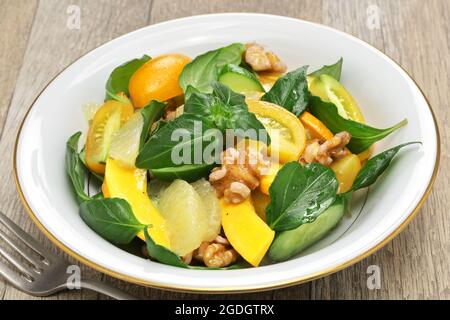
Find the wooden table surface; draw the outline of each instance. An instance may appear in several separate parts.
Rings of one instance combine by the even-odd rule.
[[[83,266],[83,276],[111,281],[117,286],[137,296],[150,299],[225,299],[230,298],[255,299],[450,299],[450,230],[449,207],[450,167],[449,163],[450,131],[448,126],[450,114],[449,98],[450,80],[450,1],[446,0],[242,0],[30,0],[0,0],[0,94],[0,178],[0,209],[48,247],[62,255],[65,255],[45,238],[25,213],[14,186],[12,163],[13,146],[19,125],[31,103],[48,82],[61,70],[88,51],[114,38],[144,26],[184,16],[220,12],[259,12],[289,16],[325,24],[357,36],[383,51],[408,70],[425,92],[436,114],[440,126],[443,151],[440,170],[434,189],[420,213],[404,231],[385,247],[366,259],[344,270],[327,277],[301,285],[279,290],[231,296],[221,295],[208,296],[168,292],[134,285],[116,280]],[[72,291],[58,294],[49,299],[104,299],[105,297],[89,291]],[[367,286],[367,267],[375,264],[381,269],[381,289],[369,290]],[[0,299],[37,299],[17,291],[0,279]],[[67,28],[67,24],[71,11],[70,5],[77,5],[81,10],[80,29]]]

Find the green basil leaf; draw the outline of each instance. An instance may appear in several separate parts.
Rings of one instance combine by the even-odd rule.
[[[228,267],[222,268],[214,268],[198,266],[191,266],[187,264],[177,255],[165,247],[160,245],[156,244],[148,233],[147,228],[145,228],[144,232],[146,240],[147,248],[148,253],[150,257],[159,262],[164,264],[182,268],[187,268],[195,270],[223,270],[238,269],[244,267],[239,264],[235,264]]]
[[[267,143],[271,141],[264,127],[254,115],[248,111],[244,96],[233,92],[226,86],[216,82],[212,84],[213,92],[209,94],[198,93],[194,92],[185,104],[183,115],[169,122],[152,135],[140,152],[136,161],[137,167],[149,169],[155,175],[165,176],[167,181],[167,176],[183,176],[190,175],[195,176],[205,173],[205,165],[211,165],[217,163],[220,152],[223,148],[223,139],[226,129],[235,129],[236,136],[245,137],[250,133],[257,133],[253,138],[262,140]],[[207,150],[212,150],[216,154],[202,154]],[[178,159],[182,158],[182,162],[175,163],[174,156]],[[174,137],[175,133],[184,135]],[[195,159],[199,154],[202,159]]]
[[[347,194],[357,190],[371,186],[385,171],[389,166],[391,162],[401,148],[414,144],[421,144],[421,142],[410,142],[395,147],[381,153],[368,160],[357,176],[350,190],[346,192]]]
[[[296,162],[291,162],[284,165],[278,173],[269,190],[271,201],[266,210],[267,223],[274,231],[284,231],[296,228],[303,224],[312,222],[335,201],[339,183],[334,173],[331,169],[318,163],[314,163],[303,166]]]
[[[151,59],[148,55],[144,55],[143,57],[138,59],[134,59],[114,69],[107,81],[106,86],[106,95],[105,100],[109,100],[114,99],[119,101],[123,101],[117,95],[117,93],[122,92],[129,96],[129,82],[132,76],[140,67]]]
[[[80,205],[80,216],[87,225],[103,238],[115,244],[129,244],[135,237],[145,226],[138,221],[135,217],[130,206],[126,200],[115,198],[107,198],[105,199],[97,199],[84,202]]]
[[[192,61],[186,65],[181,74],[178,82],[185,93],[189,85],[201,92],[210,93],[212,90],[210,83],[218,80],[219,73],[222,67],[228,64],[234,64],[239,65],[241,62],[243,53],[245,49],[244,45],[240,43],[235,43],[228,46],[207,52],[197,57]]]
[[[81,135],[81,132],[77,132],[68,139],[66,146],[66,154],[65,158],[66,170],[69,177],[78,202],[80,203],[84,201],[91,200],[84,190],[85,184],[85,179],[87,171],[86,168],[82,162],[79,155],[78,150],[79,139]]]
[[[148,105],[141,110],[141,113],[143,117],[144,123],[142,132],[140,137],[140,141],[139,150],[143,150],[142,149],[150,134],[151,126],[152,128],[153,123],[157,121],[163,116],[165,108],[166,108],[167,104],[165,103],[154,100],[152,100]]]
[[[209,135],[206,131],[214,128],[211,124],[207,122],[201,117],[190,114],[183,114],[183,115],[169,122],[152,135],[148,141],[144,146],[138,155],[136,162],[137,167],[151,170],[156,169],[180,166],[184,164],[203,164],[202,159],[195,159],[196,150],[204,150],[209,143],[220,142],[215,139],[214,132],[209,131]],[[174,156],[178,156],[183,157],[183,163],[174,163]],[[173,136],[175,131],[184,135],[180,136]],[[198,124],[202,124],[200,129]]]
[[[283,107],[298,116],[302,114],[307,107],[310,95],[308,88],[307,76],[306,74],[308,66],[304,66],[286,74],[282,77],[278,79],[270,90],[270,91],[263,95],[261,100],[273,103]]]
[[[350,133],[352,137],[349,144],[347,146],[349,150],[356,154],[364,151],[376,142],[382,139],[407,124],[407,119],[404,120],[392,127],[384,129],[375,128],[350,120],[345,119],[339,115],[336,106],[332,103],[328,103],[323,101],[318,97],[311,96],[309,107],[312,114],[320,120],[335,134],[339,132],[346,131]]]
[[[146,240],[147,249],[149,256],[158,261],[164,264],[178,267],[183,268],[188,268],[188,265],[177,255],[168,249],[163,246],[156,244],[151,237],[148,232],[147,228],[145,227],[144,232]]]
[[[338,81],[340,81],[342,69],[343,62],[343,58],[340,58],[335,64],[331,65],[325,65],[320,69],[310,74],[309,76],[317,77],[317,78],[324,74],[332,77]]]

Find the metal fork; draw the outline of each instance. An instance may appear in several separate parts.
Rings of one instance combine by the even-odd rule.
[[[67,280],[72,275],[67,273],[68,267],[72,265],[63,258],[57,256],[46,249],[1,212],[0,213],[0,223],[3,225],[20,240],[14,240],[0,229],[0,238],[14,250],[21,258],[10,253],[0,245],[0,255],[4,257],[10,264],[14,266],[17,270],[12,269],[0,261],[0,274],[16,288],[28,294],[35,296],[48,296],[67,289]],[[128,300],[136,298],[120,290],[99,281],[85,279],[81,279],[80,284],[80,288],[89,289],[98,292],[119,300]],[[30,254],[29,250],[24,250],[19,244],[21,242],[31,250],[36,254]]]

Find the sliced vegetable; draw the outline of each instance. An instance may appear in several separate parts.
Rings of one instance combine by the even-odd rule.
[[[119,199],[95,199],[83,202],[80,206],[80,215],[84,222],[99,235],[109,241],[115,244],[127,244],[131,242],[135,236],[145,228],[145,225],[140,222],[136,219],[128,202],[122,199]]]
[[[86,163],[89,169],[99,174],[103,174],[105,170],[105,163],[109,153],[109,151],[113,136],[128,119],[133,115],[134,111],[133,106],[123,93],[117,94],[127,103],[123,103],[115,100],[108,100],[103,105],[96,113],[89,128],[86,144]]]
[[[253,73],[241,67],[231,64],[227,64],[221,71],[218,80],[221,83],[229,87],[232,91],[237,92],[243,94],[247,92],[264,92],[264,89],[261,84]]]
[[[281,168],[280,164],[276,162],[271,162],[271,163],[270,167],[268,171],[261,175],[260,182],[260,191],[264,194],[269,195],[269,189],[275,179],[276,176],[278,172]]]
[[[286,109],[297,116],[301,115],[306,108],[307,107],[310,94],[308,88],[308,84],[306,74],[308,66],[305,66],[290,72],[278,79],[271,89],[261,99],[261,100],[273,103]]]
[[[129,83],[130,79],[135,72],[144,64],[151,59],[148,55],[145,55],[141,58],[132,60],[114,69],[107,81],[106,86],[106,95],[105,100],[114,99],[123,102],[123,98],[118,93],[122,92],[129,97]]]
[[[149,170],[152,176],[163,181],[173,181],[177,179],[184,180],[188,182],[193,182],[204,177],[208,175],[210,171],[214,168],[215,164],[195,164],[191,165],[185,165],[174,167],[169,167],[154,169]]]
[[[132,76],[129,82],[129,91],[134,105],[138,108],[143,108],[153,100],[166,101],[182,94],[183,92],[178,83],[178,79],[183,69],[190,61],[189,57],[179,54],[165,54],[157,57],[147,62],[138,69]]]
[[[270,91],[270,90],[279,78],[283,76],[284,74],[276,72],[264,71],[266,72],[259,72],[258,75],[259,82],[261,83],[263,87],[266,91]]]
[[[332,77],[324,74],[311,82],[310,89],[312,95],[320,97],[324,101],[333,103],[337,107],[339,115],[345,119],[347,119],[362,123],[366,123],[361,111],[357,103],[350,94],[339,81]]]
[[[269,257],[274,261],[284,261],[289,259],[300,253],[321,239],[326,235],[340,222],[346,211],[346,200],[342,197],[338,196],[332,206],[331,206],[318,216],[316,220],[310,223],[303,224],[295,229],[278,233],[269,250]]]
[[[79,203],[86,201],[91,199],[84,190],[85,185],[86,169],[80,158],[78,151],[78,145],[81,132],[77,132],[68,139],[66,146],[66,157],[65,155],[66,170],[69,177],[76,196]]]
[[[255,267],[259,265],[273,241],[275,234],[256,213],[250,198],[239,204],[230,204],[221,198],[220,203],[222,210],[222,225],[225,234],[232,247],[248,262]]]
[[[339,186],[338,193],[344,193],[348,191],[352,186],[357,176],[361,169],[361,163],[357,155],[349,154],[341,159],[334,161],[330,167],[335,173],[337,178],[339,182]]]
[[[379,176],[382,175],[389,166],[391,162],[400,149],[409,145],[415,144],[419,144],[422,142],[410,142],[395,147],[381,153],[367,161],[365,165],[359,173],[354,182],[350,190],[347,191],[347,193],[355,191],[364,188],[368,187],[374,183],[375,183]]]
[[[220,70],[226,65],[230,64],[239,65],[242,60],[242,56],[245,49],[244,45],[240,43],[235,43],[225,47],[210,51],[197,57],[184,68],[179,78],[179,84],[185,93],[187,89],[190,86],[194,88],[199,92],[208,93],[212,92],[211,83],[218,80]]]
[[[141,224],[146,225],[152,225],[149,231],[155,242],[168,248],[171,247],[168,228],[165,219],[154,205],[147,194],[147,177],[146,170],[126,167],[122,165],[119,161],[108,158],[106,166],[105,176],[105,180],[103,184],[102,189],[105,198],[118,198],[126,200],[130,205],[132,209],[132,213]],[[142,230],[138,235],[143,241],[145,238]]]
[[[275,231],[284,231],[296,228],[303,224],[312,222],[334,202],[338,188],[338,182],[334,172],[330,169],[318,163],[313,163],[303,166],[296,162],[291,162],[284,165],[278,173],[269,190],[270,192],[271,202],[266,211],[267,221],[268,225]]]
[[[333,133],[319,120],[310,113],[306,111],[300,116],[300,119],[305,128],[307,129],[312,136],[312,138],[316,138],[322,140],[328,140],[334,137]]]
[[[329,65],[325,65],[320,69],[314,72],[309,75],[311,77],[318,78],[322,75],[327,75],[332,77],[338,81],[340,81],[342,70],[343,60],[342,56],[335,64]]]
[[[297,117],[283,108],[274,104],[262,101],[251,100],[247,100],[249,111],[255,114],[257,118],[264,126],[272,140],[268,150],[273,158],[279,157],[279,161],[283,163],[285,162],[298,160],[306,145],[306,136],[304,128],[302,124]]]
[[[216,226],[210,225],[206,208],[200,196],[192,186],[185,181],[180,180],[176,180],[163,192],[158,205],[160,211],[167,223],[170,235],[171,250],[177,255],[182,256],[190,253],[199,247],[202,242],[211,238],[211,234],[217,230]]]
[[[368,126],[361,123],[346,119],[340,116],[335,105],[331,103],[324,102],[318,97],[311,97],[309,106],[310,112],[327,126],[334,134],[342,131],[346,131],[350,133],[352,137],[351,141],[347,146],[349,150],[356,154],[364,151],[376,142],[382,139],[403,126],[407,124],[407,119],[404,120],[392,127],[385,129],[379,129]]]

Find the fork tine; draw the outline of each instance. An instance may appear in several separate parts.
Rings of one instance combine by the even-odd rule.
[[[10,282],[16,287],[21,288],[19,287],[24,287],[26,284],[26,280],[22,278],[19,274],[13,271],[4,264],[5,263],[0,262],[0,275]]]
[[[37,259],[31,255],[27,253],[21,248],[5,233],[0,229],[0,239],[1,239],[5,242],[11,247],[26,260],[31,264],[38,268],[44,267],[46,265],[39,260],[41,259]]]
[[[32,276],[33,272],[32,268],[23,263],[23,261],[22,261],[8,252],[1,246],[0,247],[0,255],[2,256],[9,262],[13,265],[23,274],[33,279],[33,277]]]
[[[5,215],[4,213],[0,212],[0,222],[13,233],[29,247],[39,254],[44,258],[48,260],[51,258],[53,259],[58,258],[54,254],[47,250],[34,239],[30,236]]]

